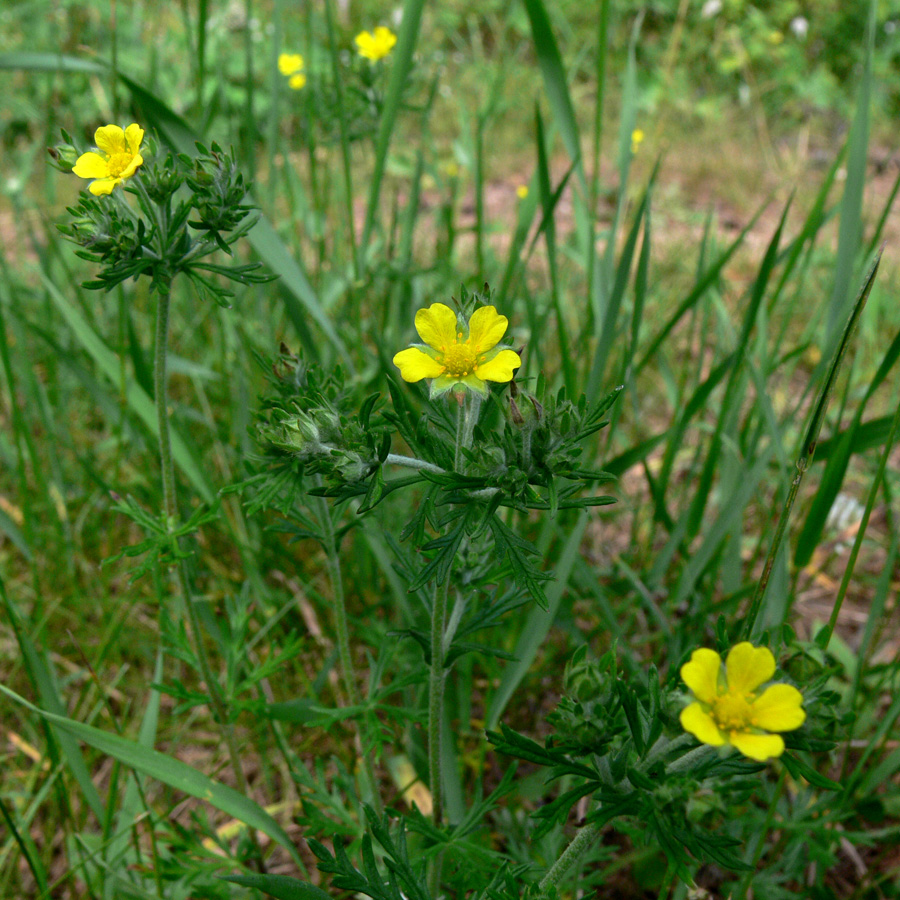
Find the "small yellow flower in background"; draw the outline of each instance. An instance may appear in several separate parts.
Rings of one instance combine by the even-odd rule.
[[[734,646],[728,653],[723,671],[721,658],[715,651],[701,648],[694,651],[689,662],[682,666],[680,675],[697,700],[681,711],[680,720],[683,727],[703,743],[715,746],[730,745],[749,758],[762,761],[781,755],[786,747],[780,735],[766,732],[784,732],[799,728],[807,716],[802,707],[803,697],[799,690],[789,684],[773,684],[758,694],[759,687],[774,676],[776,665],[772,653],[765,647],[755,647],[747,641]]]
[[[299,54],[291,54],[283,53],[279,55],[278,63],[279,72],[288,78],[289,87],[295,90],[300,90],[306,85],[306,76],[303,71],[304,67],[304,62],[303,57]]]
[[[389,55],[397,40],[396,35],[388,28],[384,26],[377,26],[372,34],[365,30],[354,38],[358,49],[359,55],[373,62],[377,61]]]
[[[523,200],[527,198],[529,193],[529,189],[527,185],[523,184],[516,187],[516,194],[519,199]]]
[[[143,161],[139,151],[145,131],[133,122],[124,132],[118,125],[108,125],[97,129],[94,138],[98,152],[88,152],[81,155],[72,169],[73,173],[79,177],[93,180],[89,187],[90,192],[96,195],[110,194],[117,184],[132,176]]]
[[[419,310],[415,317],[415,327],[424,344],[411,347],[396,354],[392,359],[406,382],[417,382],[423,379],[432,379],[431,396],[436,396],[452,389],[460,390],[469,389],[481,395],[487,394],[486,381],[504,383],[512,380],[513,370],[521,366],[521,359],[515,351],[496,347],[507,330],[508,318],[497,313],[495,306],[482,306],[475,310],[467,324],[450,307],[436,302],[426,309]]]
[[[768,33],[767,38],[768,42],[776,46],[784,42],[784,35],[781,31],[773,30]]]
[[[645,140],[645,135],[642,129],[637,128],[633,130],[631,137],[631,144],[632,154],[637,153],[640,145]]]
[[[293,54],[281,53],[278,58],[278,68],[280,73],[286,76],[290,76],[303,69],[304,65],[303,57],[299,54]]]

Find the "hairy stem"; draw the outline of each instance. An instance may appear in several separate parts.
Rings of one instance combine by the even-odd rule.
[[[158,291],[154,365],[154,385],[159,437],[160,458],[163,486],[163,510],[172,544],[173,557],[179,557],[178,540],[172,532],[177,519],[177,497],[169,427],[167,381],[167,350],[170,296],[169,285]],[[189,574],[184,559],[177,562],[177,571],[184,604],[187,608],[192,639],[202,676],[210,696],[213,715],[222,728],[226,746],[238,788],[246,796],[248,788],[234,736],[233,725],[229,719],[227,705],[219,683],[213,672],[202,638],[202,628],[192,594]],[[257,842],[255,832],[250,831],[260,871],[264,871],[262,851]]]
[[[325,498],[319,498],[320,517],[325,545],[327,565],[332,588],[334,613],[341,672],[348,699],[351,706],[362,706],[362,700],[357,681],[356,671],[353,663],[349,639],[349,630],[342,576],[336,538],[330,509]],[[372,804],[379,818],[383,815],[384,809],[375,775],[371,752],[366,752],[361,728],[357,726],[357,737],[364,775],[371,793]]]
[[[445,472],[446,470],[432,463],[412,457],[389,453],[385,459],[385,463],[395,465],[416,469],[429,471],[440,474]]]
[[[539,883],[539,889],[543,894],[547,894],[551,888],[557,885],[565,874],[583,853],[594,841],[600,833],[601,827],[598,823],[590,823],[582,828],[576,835],[562,854],[548,871]]]
[[[155,342],[154,373],[154,387],[158,426],[158,436],[163,487],[163,509],[167,522],[167,528],[171,528],[176,515],[176,502],[174,469],[171,449],[167,402],[167,348],[170,296],[169,288],[167,286],[158,290]]]
[[[437,825],[441,824],[443,813],[443,797],[441,751],[441,734],[443,714],[444,672],[444,638],[449,582],[449,577],[442,583],[436,585],[431,625],[431,668],[429,682],[428,756],[429,764],[429,779],[432,796],[433,821]]]

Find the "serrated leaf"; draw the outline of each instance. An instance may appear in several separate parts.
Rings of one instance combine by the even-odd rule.
[[[517,585],[528,591],[544,611],[549,609],[549,601],[540,582],[552,580],[552,575],[539,571],[527,557],[539,554],[535,547],[516,534],[497,517],[493,516],[488,523],[494,538],[497,555],[506,558],[510,565],[513,577]]]

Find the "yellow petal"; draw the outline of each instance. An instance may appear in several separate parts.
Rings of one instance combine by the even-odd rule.
[[[396,35],[385,26],[379,26],[375,29],[374,36],[374,41],[376,45],[379,58],[387,56],[395,45],[397,41]]]
[[[682,666],[680,672],[682,679],[698,699],[705,703],[710,703],[717,697],[719,676],[721,669],[721,659],[718,653],[708,648],[701,648],[693,651],[690,661]]]
[[[493,348],[501,339],[506,331],[508,324],[508,319],[504,316],[498,314],[494,306],[484,306],[475,310],[469,321],[469,340],[476,353],[483,353]]]
[[[105,178],[109,175],[108,161],[95,152],[87,152],[80,156],[72,170],[73,174],[79,177],[88,179]]]
[[[425,309],[419,310],[415,317],[415,326],[418,333],[424,342],[436,350],[443,351],[448,347],[457,343],[457,314],[445,304],[436,303]]]
[[[715,746],[722,746],[727,742],[726,738],[719,729],[710,715],[704,711],[700,703],[692,703],[680,712],[680,720],[683,728],[703,743]]]
[[[135,123],[131,123],[125,130],[125,141],[130,152],[135,155],[139,154],[140,147],[145,133],[143,129]]]
[[[306,75],[302,71],[290,76],[288,83],[290,88],[294,90],[300,90],[306,85]]]
[[[726,659],[726,672],[729,689],[742,693],[751,693],[762,684],[773,677],[775,670],[775,661],[771,652],[765,647],[756,648],[748,642],[742,642],[731,648]]]
[[[781,755],[784,750],[784,741],[780,736],[748,733],[730,733],[729,738],[729,743],[745,756],[761,762]]]
[[[98,148],[109,156],[126,151],[125,132],[117,125],[112,124],[97,129],[95,133],[95,143]]]
[[[124,179],[132,176],[136,170],[143,162],[143,158],[138,154],[133,157],[133,158],[127,167],[120,173],[119,178]]]
[[[293,54],[281,53],[278,59],[278,67],[279,71],[282,75],[289,76],[295,73],[299,70],[303,68],[304,62],[301,54]]]
[[[782,732],[799,728],[805,720],[807,714],[801,707],[803,700],[801,692],[791,685],[783,684],[776,684],[769,687],[751,705],[753,724],[768,731]]]
[[[360,55],[365,58],[374,59],[374,37],[369,33],[365,31],[359,34],[354,38]]]
[[[416,382],[426,378],[435,378],[441,375],[443,368],[436,360],[417,348],[409,348],[397,353],[393,358],[393,362],[400,370],[401,377],[408,382]]]
[[[521,360],[518,354],[511,350],[502,350],[490,360],[479,365],[477,369],[477,377],[484,381],[488,381],[505,383],[511,381],[513,376],[513,370],[521,366]]]
[[[98,196],[103,195],[110,194],[115,186],[122,180],[119,178],[103,178],[92,182],[89,186],[90,193]]]

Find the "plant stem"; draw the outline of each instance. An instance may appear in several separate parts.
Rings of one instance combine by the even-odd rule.
[[[459,473],[461,468],[462,454],[462,448],[464,441],[464,412],[468,402],[467,398],[466,400],[460,402],[457,409],[456,435],[454,453],[454,471]]]
[[[159,436],[160,460],[163,485],[163,510],[166,521],[166,528],[171,537],[173,556],[178,557],[178,539],[171,533],[177,514],[176,488],[169,427],[167,393],[167,350],[170,296],[169,284],[158,290],[154,368],[154,386]],[[213,715],[222,728],[226,746],[238,788],[244,795],[248,795],[248,787],[235,741],[233,727],[229,719],[227,706],[218,681],[213,672],[202,639],[202,628],[192,595],[189,575],[184,559],[179,559],[176,565],[183,601],[187,609],[194,646],[203,679],[209,693]],[[251,838],[256,852],[259,870],[265,871],[263,857],[255,832],[251,830]]]
[[[350,705],[358,707],[363,703],[351,654],[349,638],[349,630],[342,576],[335,533],[329,506],[325,498],[318,498],[329,576],[332,588],[334,613],[341,672]],[[371,791],[372,805],[379,817],[383,816],[384,808],[379,791],[370,752],[365,751],[362,729],[357,727],[357,737],[365,778]]]
[[[539,884],[539,889],[543,894],[547,894],[550,888],[556,886],[567,871],[577,860],[586,849],[590,846],[600,833],[601,827],[599,823],[589,823],[579,831],[562,854],[548,871]]]
[[[440,474],[447,471],[441,467],[418,458],[389,453],[385,459],[384,463],[429,471]]]
[[[705,744],[695,748],[677,759],[666,765],[667,770],[669,773],[682,771],[693,765],[699,760],[711,755],[716,751],[714,747]]]
[[[449,582],[449,576],[445,581],[435,586],[435,597],[432,611],[431,632],[431,668],[429,682],[428,756],[429,762],[429,780],[432,796],[432,814],[434,823],[440,826],[443,815],[443,798],[441,748],[441,737],[443,713],[444,671],[444,638]]]
[[[158,426],[158,435],[163,487],[164,513],[167,523],[170,529],[176,515],[175,480],[170,438],[167,403],[167,345],[170,299],[169,285],[158,289],[154,367],[154,387]]]
[[[762,829],[757,836],[757,844],[753,854],[751,870],[746,873],[742,879],[738,889],[733,896],[738,900],[744,900],[751,885],[752,879],[757,869],[765,847],[765,838],[773,826],[776,810],[784,788],[787,773],[787,769],[783,768],[775,788],[772,800],[767,811],[766,819]]]

